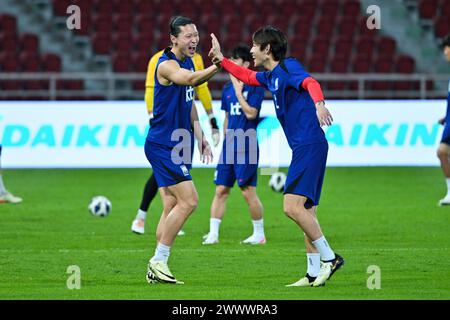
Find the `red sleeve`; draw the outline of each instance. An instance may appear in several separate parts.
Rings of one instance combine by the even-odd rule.
[[[237,65],[228,59],[227,58],[223,58],[221,65],[224,69],[237,78],[246,84],[253,86],[261,86],[260,82],[257,80],[256,76],[256,72],[246,68]]]
[[[315,104],[319,101],[323,101],[324,100],[324,96],[319,83],[313,78],[312,77],[308,77],[303,80],[303,81],[301,85],[303,89],[307,90],[314,102]]]

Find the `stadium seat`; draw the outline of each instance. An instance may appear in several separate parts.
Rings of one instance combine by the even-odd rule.
[[[349,1],[345,1],[342,6],[342,12],[343,16],[351,17],[352,16],[357,16],[360,14],[361,8],[359,1],[351,0]]]
[[[57,72],[61,71],[61,60],[59,56],[55,54],[49,53],[42,55],[43,69],[44,71],[51,72]]]
[[[396,60],[395,65],[395,71],[399,73],[414,73],[415,67],[415,63],[414,59],[409,56],[403,55],[399,55]]]
[[[148,53],[144,52],[138,52],[134,54],[133,54],[132,58],[133,64],[133,72],[137,72],[146,73],[147,69],[148,63],[152,55]]]
[[[24,51],[19,55],[19,59],[21,66],[21,70],[25,72],[36,72],[40,71],[40,68],[41,62],[38,55],[34,52],[30,52]]]
[[[25,33],[20,35],[20,44],[21,50],[25,51],[34,52],[38,52],[39,50],[39,41],[38,37],[35,34]]]
[[[8,14],[0,14],[0,30],[4,31],[11,30],[17,30],[16,26],[17,24],[16,17]]]
[[[18,38],[16,34],[15,33],[13,34],[0,34],[0,47],[2,52],[10,53],[14,53],[16,52],[18,48],[17,49]]]
[[[117,53],[119,54],[114,54],[112,58],[113,68],[115,72],[123,73],[124,72],[130,72],[132,71],[131,58],[129,54],[125,53]]]
[[[444,16],[442,16],[436,20],[434,28],[435,28],[435,36],[439,38],[443,38],[444,37],[448,34],[450,33],[450,27],[449,18]]]
[[[111,39],[109,35],[110,34],[103,33],[99,33],[101,34],[97,34],[92,38],[93,44],[93,48],[95,53],[104,55],[109,54],[111,53],[112,43]]]
[[[391,56],[395,55],[396,47],[396,41],[390,37],[380,37],[377,42],[377,51],[379,55],[387,56]]]
[[[432,19],[435,17],[437,9],[437,0],[421,0],[419,3],[419,11],[421,18],[428,19]]]

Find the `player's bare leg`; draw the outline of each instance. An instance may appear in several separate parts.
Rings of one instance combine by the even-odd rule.
[[[184,181],[175,185],[160,189],[162,197],[164,197],[163,203],[168,206],[164,208],[163,216],[166,218],[161,219],[158,228],[161,235],[154,254],[149,263],[147,276],[147,280],[150,284],[153,276],[160,282],[181,284],[182,282],[177,280],[172,274],[167,265],[171,247],[178,233],[189,216],[194,211],[198,204],[198,194],[192,181]],[[173,203],[172,197],[176,198],[176,204],[169,210]]]
[[[440,143],[437,150],[437,157],[439,158],[441,167],[446,180],[447,190],[446,196],[442,199],[439,201],[439,205],[450,205],[450,146],[444,143]]]
[[[245,186],[241,188],[242,194],[248,205],[253,224],[253,234],[249,237],[241,242],[247,244],[264,244],[266,241],[264,230],[263,219],[263,207],[261,202],[256,192],[256,188],[253,186]]]
[[[210,214],[211,215],[210,222],[210,228],[209,233],[204,236],[203,244],[214,244],[218,243],[219,239],[219,232],[220,224],[225,212],[226,204],[227,199],[230,193],[230,188],[222,185],[217,185],[216,188],[214,197],[211,205]]]
[[[291,286],[308,287],[312,286],[319,273],[320,269],[320,254],[319,252],[312,242],[312,241],[304,232],[304,241],[306,250],[307,264],[307,271],[304,277],[299,280],[298,281],[286,286]],[[313,206],[313,207],[307,210],[314,216],[317,222],[317,216],[316,214],[317,210],[317,206]]]
[[[323,263],[316,279],[313,284],[313,286],[322,286],[328,278],[344,264],[342,257],[334,253],[321,231],[319,223],[315,214],[315,210],[309,210],[304,207],[307,200],[307,198],[303,196],[291,194],[285,194],[284,199],[284,210],[287,216],[296,222],[302,229],[311,242],[320,254],[320,257]]]
[[[176,204],[177,202],[176,198],[170,191],[167,187],[162,187],[164,188],[160,188],[160,194],[163,206],[163,211],[162,213],[157,227],[156,234],[157,244],[160,240],[163,232],[164,222],[165,224],[166,219],[170,212]]]

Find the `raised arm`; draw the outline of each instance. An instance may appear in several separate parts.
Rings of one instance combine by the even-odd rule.
[[[212,42],[212,47],[209,53],[209,56],[216,65],[219,65],[228,72],[243,82],[249,85],[256,86],[262,86],[259,82],[256,77],[256,72],[243,67],[237,65],[223,56],[221,52],[220,45],[217,39],[214,34],[211,34]]]
[[[177,62],[173,60],[167,60],[159,65],[157,72],[158,80],[162,78],[168,82],[172,82],[178,85],[193,86],[197,86],[207,81],[217,73],[221,69],[215,65],[213,65],[205,69],[193,72],[183,68],[181,68]]]

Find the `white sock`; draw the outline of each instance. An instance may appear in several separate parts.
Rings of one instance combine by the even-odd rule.
[[[325,261],[333,260],[335,257],[335,255],[333,251],[327,242],[324,235],[318,239],[312,242],[319,252],[322,260]]]
[[[262,217],[260,220],[252,220],[253,224],[253,234],[256,235],[260,236],[264,236],[264,222]]]
[[[320,253],[307,253],[307,274],[312,277],[317,277],[319,273],[320,269]]]
[[[0,194],[2,194],[6,192],[5,186],[4,186],[2,178],[2,176],[0,173]]]
[[[450,195],[450,178],[446,178],[447,190],[447,195]]]
[[[146,218],[147,212],[143,211],[144,210],[139,209],[137,215],[136,214],[136,219],[140,219],[145,220]]]
[[[155,261],[162,261],[166,263],[168,262],[168,259],[170,255],[170,246],[167,246],[161,243],[159,243],[156,248],[154,256],[150,259],[152,262]]]
[[[211,218],[210,221],[210,234],[219,236],[219,229],[221,221],[221,219],[213,218]]]

